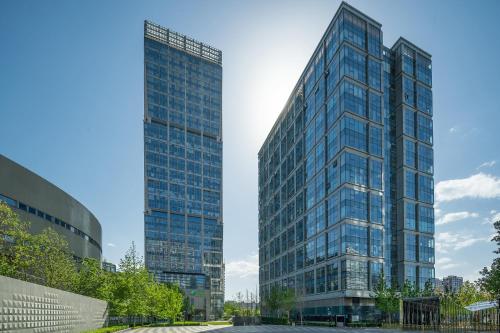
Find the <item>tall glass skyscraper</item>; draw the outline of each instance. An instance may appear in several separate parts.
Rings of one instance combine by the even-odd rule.
[[[147,269],[160,281],[178,284],[186,291],[196,310],[195,317],[201,319],[219,318],[222,314],[224,297],[222,194],[222,51],[147,21],[144,27],[145,108],[144,113],[145,206],[145,261]]]
[[[277,120],[259,152],[259,275],[261,299],[265,300],[273,287],[295,289],[298,299],[295,311],[307,318],[319,320],[339,315],[352,320],[369,320],[373,313],[374,300],[369,297],[383,273],[388,283],[401,286],[407,281],[421,288],[434,281],[434,241],[431,55],[401,37],[391,49],[383,47],[381,24],[347,4],[342,3],[326,31]]]

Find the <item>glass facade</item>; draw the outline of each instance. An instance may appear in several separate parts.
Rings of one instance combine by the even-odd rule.
[[[388,283],[402,284],[406,278],[419,287],[434,275],[434,245],[432,117],[431,62],[428,54],[401,37],[391,49],[382,46],[382,25],[343,2],[315,51],[283,110],[259,152],[259,275],[261,299],[265,299],[272,287],[290,287],[290,281],[301,281],[293,284],[297,294],[304,303],[304,313],[312,317],[326,315],[326,307],[314,306],[321,299],[336,314],[357,314],[363,317],[367,314],[365,306],[352,306],[360,298],[370,299],[370,293],[383,273]],[[285,270],[275,262],[291,254],[295,256],[294,264]],[[287,242],[276,251],[277,243],[294,229],[294,242]]]
[[[222,77],[221,52],[206,45],[146,21],[144,42],[145,82],[144,150],[145,166],[145,261],[147,269],[160,281],[175,283],[186,289],[204,289],[210,291],[210,301],[211,317],[222,316],[224,295],[222,203]]]

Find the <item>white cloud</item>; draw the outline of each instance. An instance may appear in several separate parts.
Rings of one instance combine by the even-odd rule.
[[[249,255],[246,259],[238,260],[226,263],[225,267],[225,271],[226,277],[246,278],[252,276],[257,276],[259,270],[258,259],[258,255],[257,254],[253,255]]]
[[[494,224],[495,222],[500,220],[500,212],[498,212],[495,210],[491,210],[490,213],[491,216],[487,218],[484,219],[484,223],[482,224]]]
[[[493,167],[496,163],[496,161],[494,160],[486,162],[485,162],[478,166],[477,169],[484,168]]]
[[[458,132],[459,128],[456,126],[452,127],[449,129],[450,134],[451,133],[455,133]]]
[[[462,220],[469,218],[475,218],[479,216],[477,213],[473,213],[465,211],[461,211],[463,212],[457,212],[444,214],[443,216],[437,219],[436,224],[437,225],[442,225]]]
[[[449,251],[454,251],[469,247],[479,242],[489,242],[491,238],[490,236],[482,237],[475,237],[471,235],[467,235],[456,233],[445,232],[441,232],[436,234],[436,239],[435,243],[437,252],[445,254],[451,252]]]
[[[456,200],[466,198],[500,198],[500,178],[495,176],[482,173],[478,173],[467,178],[447,180],[437,183],[435,190],[437,203]]]
[[[115,247],[117,246],[113,243],[107,243],[107,246],[110,247]]]
[[[448,257],[442,257],[444,258],[439,258],[436,262],[437,269],[438,268],[444,270],[450,269],[458,266],[458,263],[454,262],[452,262],[452,259]]]

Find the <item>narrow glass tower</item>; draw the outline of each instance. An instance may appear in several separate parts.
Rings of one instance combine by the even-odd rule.
[[[144,26],[144,153],[145,209],[144,213],[145,233],[145,261],[147,269],[160,281],[178,284],[185,290],[194,307],[193,319],[211,319],[222,317],[224,299],[222,193],[222,51],[147,21]]]
[[[259,275],[261,299],[265,301],[272,288],[293,288],[298,298],[294,315],[315,320],[327,320],[333,316],[339,316],[339,320],[370,320],[375,302],[370,297],[383,273],[387,282],[401,286],[407,281],[421,288],[434,279],[434,237],[431,63],[429,54],[401,37],[391,49],[383,47],[381,24],[349,5],[342,2],[259,152]]]

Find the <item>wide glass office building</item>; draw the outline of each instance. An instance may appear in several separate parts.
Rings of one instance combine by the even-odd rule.
[[[178,284],[187,291],[196,310],[195,319],[219,318],[222,314],[224,301],[222,258],[223,227],[222,216],[222,55],[221,51],[150,22],[145,21],[144,36],[145,106],[144,115],[145,207],[145,261],[147,269],[160,281]]]
[[[434,280],[434,242],[431,56],[402,37],[390,49],[383,46],[381,24],[347,4],[342,3],[321,40],[280,115],[259,152],[259,275],[261,299],[265,300],[272,287],[295,289],[298,299],[295,312],[307,318],[319,320],[338,315],[348,320],[369,320],[373,315],[373,300],[369,298],[383,273],[388,283],[401,286],[407,281],[421,288]]]

